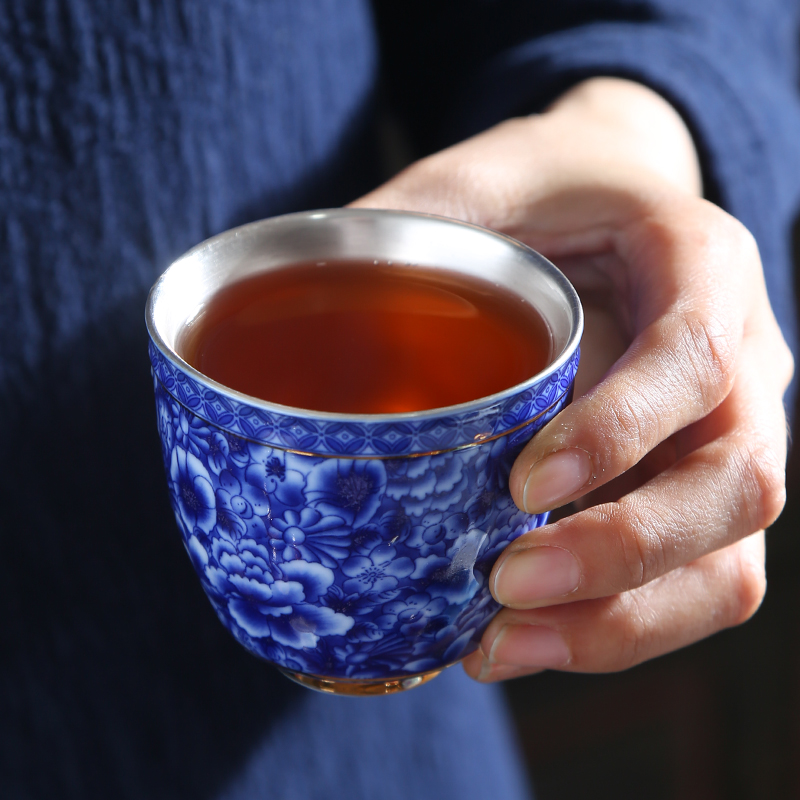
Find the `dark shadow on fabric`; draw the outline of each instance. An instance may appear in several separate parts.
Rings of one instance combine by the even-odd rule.
[[[383,55],[382,70],[390,101],[407,122],[414,146],[424,153],[432,152],[468,134],[454,126],[449,112],[459,107],[465,87],[474,87],[476,72],[499,54],[527,41],[600,20],[608,22],[645,22],[653,20],[653,11],[644,3],[634,1],[624,4],[604,2],[534,4],[520,0],[501,2],[494,0],[451,0],[447,2],[430,3],[425,0],[372,0]],[[500,120],[485,122],[484,127]]]
[[[4,418],[0,444],[0,523],[4,547],[0,561],[0,607],[5,611],[0,633],[0,713],[8,723],[0,728],[0,767],[5,797],[45,798],[132,797],[215,798],[284,717],[293,716],[309,694],[248,653],[224,630],[205,596],[182,545],[169,503],[158,437],[143,315],[147,291],[144,287],[102,318],[61,343],[51,329],[41,362],[25,376],[25,385],[0,386],[0,413]],[[380,176],[374,135],[372,98],[366,98],[339,144],[292,193],[271,194],[231,215],[229,226],[284,212],[343,204],[376,185]]]
[[[249,654],[222,628],[203,593],[182,546],[168,501],[156,425],[140,296],[70,345],[52,368],[53,382],[39,387],[38,398],[16,413],[14,435],[3,443],[2,492],[17,501],[2,503],[3,556],[0,560],[0,607],[7,609],[0,636],[0,711],[9,723],[0,728],[9,739],[0,743],[0,774],[20,774],[20,797],[213,797],[246,760],[251,746],[263,738],[306,694]],[[21,783],[36,775],[36,786]]]
[[[324,163],[318,165],[307,178],[298,182],[291,190],[265,196],[258,201],[242,207],[226,221],[225,229],[272,216],[298,211],[338,207],[346,204],[371,190],[383,180],[391,176],[386,174],[385,159],[381,151],[380,124],[376,117],[377,98],[373,94],[356,110],[335,150],[327,155]]]
[[[760,611],[746,624],[625,672],[611,675],[572,675],[554,672],[508,682],[505,687],[538,800],[581,800],[589,796],[601,800],[638,800],[643,797],[676,800],[780,800],[800,796],[800,779],[795,765],[800,743],[800,607],[797,597],[797,566],[800,558],[800,455],[795,436],[788,467],[786,509],[767,534],[768,591]],[[792,229],[797,297],[800,305],[800,213]]]

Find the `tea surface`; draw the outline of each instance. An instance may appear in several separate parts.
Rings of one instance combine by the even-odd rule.
[[[180,355],[203,374],[228,387],[271,402],[316,411],[362,414],[413,412],[459,404],[505,390],[535,375],[551,361],[551,333],[537,310],[516,295],[493,284],[443,270],[350,260],[299,264],[250,276],[219,291],[186,329],[176,345]]]

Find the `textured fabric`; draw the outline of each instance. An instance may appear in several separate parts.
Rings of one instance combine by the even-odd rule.
[[[566,89],[587,77],[601,75],[631,78],[660,92],[681,112],[691,130],[701,158],[706,195],[744,223],[754,235],[761,251],[771,303],[792,349],[797,353],[796,311],[791,266],[791,227],[800,220],[800,111],[798,48],[800,37],[800,5],[794,0],[574,0],[556,3],[533,3],[522,0],[450,0],[432,5],[423,0],[409,0],[402,4],[379,2],[379,20],[386,35],[389,84],[397,103],[414,122],[412,129],[422,151],[436,149],[484,129],[512,115],[540,111]],[[421,27],[416,21],[431,12],[430,24]],[[786,397],[792,408],[796,380]]]
[[[170,260],[197,242],[237,223],[298,208],[340,205],[378,183],[371,124],[378,55],[369,9],[358,0],[154,1],[65,0],[37,3],[21,0],[0,5],[0,376],[0,538],[0,798],[269,798],[487,797],[493,784],[502,797],[521,798],[527,794],[497,690],[478,686],[456,671],[407,696],[358,702],[319,697],[296,687],[237,645],[218,622],[183,551],[168,504],[156,431],[143,314],[148,287]]]
[[[142,314],[147,288],[172,258],[207,236],[241,222],[290,210],[342,204],[379,182],[374,130],[379,51],[385,55],[384,83],[421,149],[440,146],[511,114],[536,109],[585,74],[625,74],[653,84],[676,103],[693,128],[718,198],[752,227],[764,252],[771,292],[789,330],[787,225],[797,206],[797,112],[791,92],[793,38],[773,21],[796,7],[789,2],[603,2],[522,3],[482,1],[377,3],[378,40],[369,7],[360,0],[8,0],[0,6],[0,706],[0,797],[14,798],[496,797],[513,800],[526,792],[496,690],[474,685],[456,670],[402,697],[358,701],[317,696],[295,687],[239,648],[218,623],[179,543],[167,499],[155,427]]]

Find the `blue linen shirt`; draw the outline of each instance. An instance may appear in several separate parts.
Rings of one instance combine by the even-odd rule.
[[[788,0],[662,0],[542,3],[486,1],[376,3],[374,10],[362,0],[207,0],[11,0],[0,7],[0,610],[0,797],[166,797],[523,798],[527,790],[496,688],[477,686],[455,669],[422,688],[397,697],[367,700],[328,698],[298,689],[243,651],[215,620],[173,527],[155,430],[142,313],[147,289],[171,260],[198,241],[241,222],[296,209],[341,205],[382,180],[374,126],[381,101],[392,102],[421,152],[445,145],[513,114],[540,109],[567,87],[590,74],[622,75],[647,83],[666,95],[683,114],[695,136],[712,196],[752,228],[762,252],[771,297],[785,332],[794,336],[788,231],[800,205],[800,114],[795,87],[798,7]]]

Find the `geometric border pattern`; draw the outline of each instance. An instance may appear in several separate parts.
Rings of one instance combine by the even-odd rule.
[[[498,402],[445,417],[416,417],[396,420],[351,421],[290,415],[243,402],[238,398],[203,385],[167,358],[151,341],[148,349],[154,376],[172,397],[206,422],[228,432],[268,446],[323,456],[366,456],[387,457],[423,454],[465,446],[507,433],[542,413],[569,391],[577,371],[580,354],[579,348],[561,368],[524,391]]]

